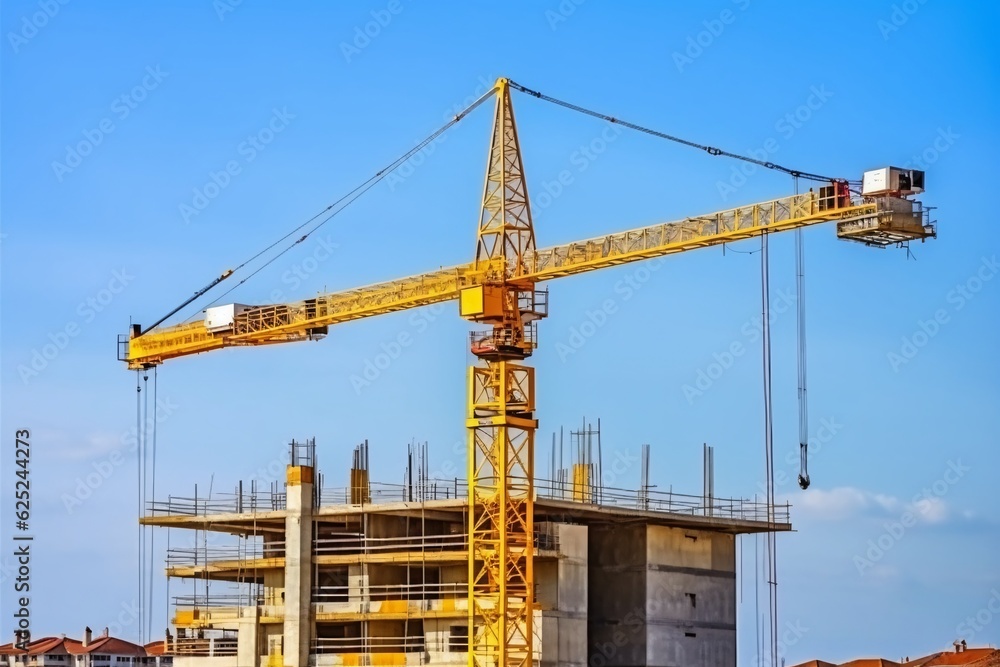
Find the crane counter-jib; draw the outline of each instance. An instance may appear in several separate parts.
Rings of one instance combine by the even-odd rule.
[[[537,250],[527,256],[520,281],[529,284],[685,251],[747,239],[765,233],[776,233],[832,221],[838,222],[838,236],[876,246],[930,237],[935,233],[918,202],[897,197],[847,199],[810,192],[667,223],[662,223]],[[495,261],[457,266],[308,299],[294,303],[251,306],[228,305],[227,317],[154,329],[125,341],[128,351],[120,356],[132,369],[160,363],[165,360],[226,347],[251,346],[316,339],[324,336],[331,325],[456,299],[463,289],[482,284],[505,271]]]

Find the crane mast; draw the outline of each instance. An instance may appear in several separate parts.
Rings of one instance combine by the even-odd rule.
[[[535,281],[527,277],[529,260],[535,248],[535,238],[508,81],[499,79],[474,267],[483,276],[482,283],[460,291],[460,314],[467,319],[490,327],[471,335],[471,348],[481,363],[469,368],[467,417],[468,439],[469,557],[469,667],[508,666],[529,667],[533,664],[532,621],[534,611],[533,526],[535,417],[534,368],[522,363],[537,345],[537,321],[546,315],[544,293],[534,291]]]
[[[470,334],[471,352],[480,360],[468,369],[467,383],[469,667],[531,667],[535,657],[533,644],[534,584],[534,502],[535,372],[526,362],[538,344],[537,323],[548,314],[547,291],[536,289],[538,283],[614,266],[833,221],[839,237],[879,247],[935,237],[937,231],[919,202],[905,196],[923,190],[923,172],[917,190],[910,190],[912,173],[887,168],[881,176],[887,185],[870,196],[853,196],[840,180],[806,193],[549,247],[537,249],[511,94],[512,82],[501,77],[494,86],[496,101],[474,262],[287,304],[255,305],[230,304],[206,310],[206,320],[146,330],[134,324],[129,335],[119,337],[119,358],[132,369],[146,369],[172,359],[228,347],[264,345],[323,338],[331,325],[456,299],[462,317],[480,326]],[[225,273],[195,298],[229,275]]]

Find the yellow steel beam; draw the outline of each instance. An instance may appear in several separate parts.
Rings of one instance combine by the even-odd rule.
[[[166,360],[227,347],[250,346],[307,340],[326,326],[456,299],[463,288],[486,283],[488,275],[497,275],[504,259],[458,266],[293,303],[255,307],[237,317],[232,330],[212,333],[200,322],[155,329],[129,341],[127,360],[130,369],[159,364]],[[763,232],[776,233],[833,221],[843,222],[876,221],[888,212],[880,201],[820,211],[818,194],[811,192],[676,221],[654,225],[532,251],[523,259],[525,274],[517,278],[530,284],[637,261],[750,238]]]

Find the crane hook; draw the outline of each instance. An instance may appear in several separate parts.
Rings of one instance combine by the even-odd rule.
[[[800,473],[798,476],[798,484],[802,490],[806,490],[810,485],[810,480],[807,468],[808,458],[808,443],[800,443]]]

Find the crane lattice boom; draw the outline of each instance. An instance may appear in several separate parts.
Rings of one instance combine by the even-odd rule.
[[[838,222],[837,233],[842,238],[858,238],[874,244],[873,233],[895,242],[905,233],[916,239],[934,235],[933,226],[925,222],[920,202],[888,197],[859,202],[839,201],[810,192],[765,202],[554,246],[529,253],[525,280],[540,282],[641,260],[750,238],[762,234],[791,230],[832,221]],[[477,270],[475,262],[285,304],[255,306],[235,315],[231,328],[211,332],[203,321],[159,328],[129,339],[122,356],[131,368],[142,368],[171,359],[227,347],[264,345],[321,338],[331,325],[457,299],[463,289],[483,284],[489,273],[504,270],[494,259],[493,264],[481,262]]]

